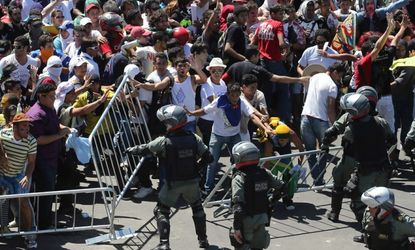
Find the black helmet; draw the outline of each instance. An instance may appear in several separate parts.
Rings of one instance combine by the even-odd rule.
[[[108,13],[105,13],[99,17],[99,22],[102,29],[102,30],[107,31],[121,31],[122,29],[122,20],[121,16],[115,13],[111,12],[106,12]]]

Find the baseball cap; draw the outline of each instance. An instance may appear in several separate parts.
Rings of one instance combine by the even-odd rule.
[[[92,22],[90,18],[86,17],[82,18],[80,21],[80,25],[83,26],[87,25],[88,24],[92,24]]]
[[[134,27],[131,31],[131,37],[133,37],[135,39],[139,38],[143,36],[148,36],[152,34],[152,32],[150,32],[150,31],[143,28],[139,26]]]
[[[91,2],[93,3],[90,3],[86,6],[85,11],[85,13],[89,12],[92,8],[98,8],[99,10],[99,5],[97,3]]]
[[[69,67],[69,71],[72,72],[73,72],[74,68],[77,67],[81,66],[82,65],[87,62],[84,58],[80,56],[78,56],[74,57],[74,58],[70,60]]]
[[[59,84],[55,92],[56,98],[54,104],[55,110],[58,110],[60,106],[64,103],[66,95],[72,91],[75,90],[75,86],[70,82],[66,81],[68,82],[63,82]]]
[[[28,122],[32,121],[31,118],[24,113],[19,113],[15,115],[12,121],[13,125],[15,123],[24,122]]]

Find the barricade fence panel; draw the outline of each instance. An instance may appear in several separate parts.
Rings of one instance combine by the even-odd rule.
[[[59,233],[101,229],[109,229],[109,234],[114,235],[113,221],[114,217],[114,211],[113,207],[109,212],[110,216],[106,216],[102,218],[95,216],[98,214],[104,214],[107,208],[104,203],[105,197],[104,193],[111,194],[115,198],[115,192],[110,188],[86,188],[88,189],[65,190],[60,191],[40,192],[4,195],[0,195],[0,212],[1,216],[0,225],[2,229],[8,226],[10,217],[14,217],[15,225],[9,227],[9,230],[0,230],[0,237],[18,236],[51,233]],[[39,216],[40,197],[48,197],[52,197],[54,201],[52,210],[53,222],[53,226],[46,229],[40,229],[37,224]],[[58,205],[60,197],[64,195],[72,197],[74,209],[64,214],[58,213]],[[8,215],[10,206],[13,216]]]
[[[151,139],[148,127],[144,118],[144,109],[141,105],[137,97],[131,97],[136,93],[136,89],[130,82],[126,74],[117,90],[102,114],[92,133],[90,134],[89,139],[91,147],[92,159],[100,187],[111,187],[117,195],[115,206],[117,206],[123,196],[130,186],[136,182],[136,173],[144,160],[141,157],[129,155],[125,153],[126,149],[130,147],[146,143]]]
[[[330,148],[328,153],[318,150],[300,152],[288,154],[261,158],[259,165],[268,169],[281,180],[288,184],[289,188],[293,189],[292,192],[303,192],[315,190],[320,190],[333,187],[332,180],[331,171],[327,171],[330,165],[335,166],[340,159],[340,154],[342,150],[342,147],[336,147]],[[216,214],[225,207],[228,208],[230,204],[230,197],[231,193],[230,186],[227,190],[225,187],[225,194],[220,198],[216,200],[213,200],[217,193],[222,187],[226,179],[231,177],[233,170],[233,165],[226,170],[226,171],[211,192],[206,198],[203,204],[206,207],[210,207],[216,205],[222,205],[215,213]],[[314,180],[320,178],[325,179],[322,185],[316,185]],[[315,161],[312,165],[309,163],[310,157],[315,157]]]

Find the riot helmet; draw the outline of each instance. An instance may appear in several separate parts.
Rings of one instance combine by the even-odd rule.
[[[361,94],[368,98],[369,102],[370,102],[376,105],[376,104],[378,101],[378,94],[376,90],[373,87],[369,86],[363,86],[359,88],[358,88],[356,92],[356,93]]]
[[[186,112],[183,107],[171,104],[162,107],[157,110],[157,118],[166,125],[168,131],[169,130],[174,130],[183,126],[187,123],[187,117]]]
[[[373,187],[365,191],[361,196],[361,201],[369,207],[374,208],[378,207],[384,210],[389,211],[393,209],[395,204],[395,198],[393,192],[389,189],[385,187]]]
[[[234,145],[232,149],[232,156],[235,164],[237,168],[248,165],[254,165],[258,164],[260,156],[260,153],[258,148],[251,142],[246,141],[242,141]]]
[[[349,93],[341,97],[340,101],[340,105],[342,109],[351,115],[353,120],[356,120],[361,118],[364,117],[369,114],[370,110],[370,104],[368,98],[361,94],[353,93]]]

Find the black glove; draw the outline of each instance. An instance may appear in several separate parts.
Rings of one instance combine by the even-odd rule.
[[[412,155],[411,152],[412,149],[415,148],[415,141],[411,140],[412,139],[409,139],[405,140],[405,145],[404,143],[403,148],[407,156],[411,156]]]
[[[320,147],[321,151],[325,153],[329,153],[329,144],[325,144],[323,143]]]
[[[141,144],[143,145],[138,145],[133,147],[127,148],[125,152],[128,154],[130,154],[142,156],[146,155],[151,153],[151,152],[148,148],[147,144]]]

